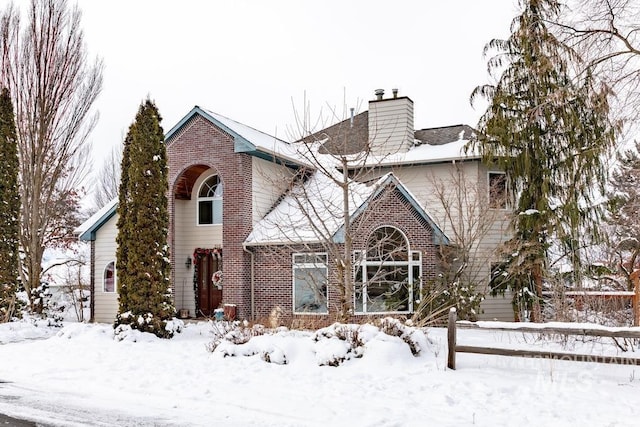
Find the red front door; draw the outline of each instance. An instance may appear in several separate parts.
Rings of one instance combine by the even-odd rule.
[[[217,272],[220,272],[222,268],[222,262],[218,255],[208,254],[198,258],[198,280],[197,284],[198,302],[197,315],[200,316],[210,317],[214,315],[213,311],[221,305],[222,299],[222,288],[219,289],[214,282],[214,275],[218,278]]]

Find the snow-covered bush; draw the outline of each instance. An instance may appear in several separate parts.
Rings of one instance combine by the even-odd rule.
[[[226,342],[237,345],[247,343],[252,337],[262,335],[265,333],[265,328],[261,325],[254,325],[253,327],[249,327],[247,322],[233,321],[210,321],[211,327],[211,332],[214,340],[207,344],[206,347],[208,351],[213,352],[219,347],[221,343]]]
[[[427,348],[427,340],[425,334],[421,329],[409,326],[399,321],[398,319],[388,317],[380,320],[380,330],[388,335],[399,337],[408,345],[413,355],[418,356],[422,350]]]
[[[185,323],[174,317],[174,318],[164,321],[150,313],[146,313],[135,316],[130,312],[118,313],[116,322],[114,326],[115,334],[116,339],[120,340],[119,337],[120,334],[128,334],[130,329],[137,329],[143,332],[149,332],[161,338],[171,338],[176,333],[180,333]]]
[[[379,327],[372,324],[348,324],[336,323],[313,332],[289,330],[284,327],[273,329],[266,329],[260,325],[249,327],[247,323],[235,322],[211,322],[214,340],[206,345],[207,350],[223,357],[244,356],[258,356],[266,362],[284,365],[290,363],[292,357],[298,356],[300,348],[291,345],[292,340],[298,340],[301,334],[308,339],[308,356],[314,358],[318,366],[339,366],[347,361],[364,357],[368,349],[375,352],[382,348],[391,348],[396,351],[406,344],[409,350],[406,355],[418,356],[429,345],[426,336],[421,329],[409,326],[396,319],[389,318],[381,321]]]
[[[368,336],[362,336],[361,331],[362,325],[334,323],[328,327],[320,329],[313,335],[312,339],[315,343],[316,359],[320,366],[338,366],[346,360],[363,357],[364,351],[364,346]]]

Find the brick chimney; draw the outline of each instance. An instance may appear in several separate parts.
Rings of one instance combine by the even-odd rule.
[[[384,99],[384,89],[376,89],[375,94],[377,99],[369,101],[368,126],[370,143],[373,154],[382,156],[390,154],[394,154],[408,151],[413,144],[414,140],[414,132],[413,101],[407,97],[397,97],[398,89],[392,89],[393,97]]]

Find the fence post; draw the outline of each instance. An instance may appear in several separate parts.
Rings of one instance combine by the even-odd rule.
[[[448,359],[447,366],[449,369],[456,370],[456,323],[457,317],[456,308],[452,307],[449,312],[448,321]]]

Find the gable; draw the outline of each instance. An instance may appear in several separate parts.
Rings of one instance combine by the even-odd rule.
[[[450,244],[450,240],[440,228],[433,219],[420,205],[412,194],[400,181],[393,173],[389,173],[381,178],[378,182],[375,190],[363,204],[358,207],[351,217],[354,222],[371,210],[393,210],[393,206],[381,206],[378,203],[382,197],[387,197],[391,196],[399,204],[403,205],[411,216],[413,220],[417,221],[423,228],[432,230],[432,243],[436,245],[446,245]],[[334,242],[339,243],[344,243],[345,234],[344,225],[334,234]],[[384,215],[388,216],[390,212],[383,212],[383,215],[378,216],[379,221],[384,221]]]
[[[96,232],[115,215],[118,203],[118,198],[114,199],[98,211],[77,228],[73,232],[77,234],[79,239],[85,241],[92,241],[96,239]]]
[[[307,180],[296,184],[265,217],[257,223],[245,241],[246,245],[253,246],[279,244],[316,243],[331,239],[336,243],[344,243],[345,236],[344,225],[342,221],[343,197],[342,189],[333,181],[320,172],[316,172]],[[412,215],[423,227],[432,230],[432,244],[449,244],[449,240],[431,217],[417,202],[415,198],[393,174],[389,173],[373,183],[366,184],[353,182],[349,191],[349,204],[352,208],[350,214],[353,222],[357,221],[359,217],[368,215],[377,208],[376,202],[390,189],[398,193],[397,200],[405,205]]]
[[[205,109],[196,106],[171,129],[166,133],[165,140],[168,145],[182,132],[195,117],[200,116],[230,136],[234,142],[234,152],[247,154],[293,167],[307,166],[307,162],[297,151],[294,145],[229,118]]]

